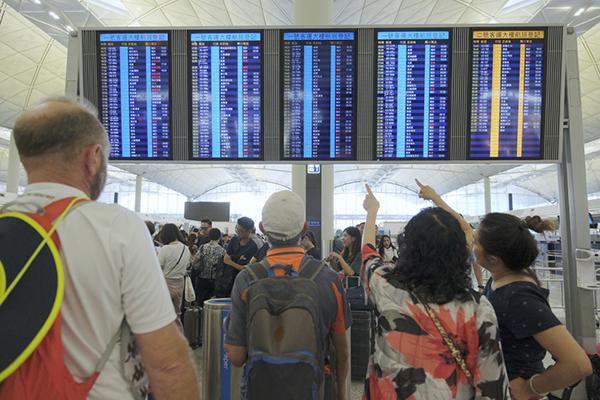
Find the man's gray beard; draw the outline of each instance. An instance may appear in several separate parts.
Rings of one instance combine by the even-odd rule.
[[[105,187],[107,175],[107,165],[106,160],[103,160],[100,168],[98,172],[90,184],[90,198],[93,200],[97,200]]]

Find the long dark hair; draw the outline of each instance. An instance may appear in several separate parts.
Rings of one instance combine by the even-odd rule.
[[[341,254],[342,258],[349,264],[352,264],[357,256],[360,254],[361,240],[361,234],[359,229],[355,227],[351,226],[346,228],[343,232],[347,233],[350,236],[355,239],[353,243],[350,248],[345,246]]]
[[[412,218],[405,227],[404,234],[398,237],[398,259],[394,271],[385,277],[392,284],[416,292],[423,301],[430,303],[444,304],[454,300],[467,301],[471,299],[468,289],[471,285],[468,260],[469,253],[467,247],[465,235],[459,223],[451,214],[440,208],[425,208]]]
[[[160,242],[166,245],[171,243],[175,241],[179,241],[185,244],[184,239],[180,231],[177,226],[171,223],[166,223],[162,228],[159,234]]]
[[[385,238],[388,238],[390,241],[390,247],[394,249],[396,249],[396,247],[394,246],[390,236],[386,234],[385,234],[381,236],[378,246],[378,251],[381,256],[385,255],[384,254],[384,247],[383,243]]]
[[[536,274],[530,269],[539,254],[537,242],[529,230],[540,233],[557,229],[557,224],[549,220],[543,220],[539,216],[527,217],[524,221],[510,214],[498,213],[490,213],[484,217],[477,230],[477,240],[479,244],[487,254],[500,258],[506,267],[514,272],[520,272],[535,279],[539,285]]]

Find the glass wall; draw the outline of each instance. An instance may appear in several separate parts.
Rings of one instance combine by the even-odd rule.
[[[143,179],[140,212],[145,214],[156,215],[160,215],[163,217],[183,218],[184,204],[188,198],[178,193],[159,184]],[[131,210],[135,210],[135,175],[109,166],[109,173],[108,182],[104,190],[99,199],[99,201],[107,203],[114,203],[116,198],[118,204]]]
[[[512,209],[515,210],[526,208],[551,205],[549,201],[532,192],[514,185],[496,184],[492,179],[491,186],[491,212],[506,212],[510,210],[510,199],[512,196]],[[479,216],[485,214],[484,184],[481,180],[480,182],[469,185],[449,193],[443,196],[446,202],[453,208],[463,215],[472,216]]]
[[[422,208],[427,204],[422,200],[413,192],[401,186],[389,184],[381,184],[373,189],[381,205],[379,210],[377,224],[382,228],[384,221],[407,221]],[[360,182],[335,188],[334,193],[334,226],[336,230],[345,228],[349,226],[354,226],[364,221],[366,214],[362,206],[365,194],[364,183]]]
[[[195,199],[195,201],[209,201],[230,202],[230,210],[231,222],[242,216],[247,216],[254,219],[256,226],[261,219],[261,212],[264,204],[271,194],[288,188],[284,186],[265,182],[258,182],[258,191],[249,192],[246,184],[237,182],[221,186],[210,191]]]
[[[420,199],[415,192],[401,186],[388,184],[378,185],[373,189],[379,200],[381,205],[378,215],[377,223],[380,228],[384,226],[385,222],[406,222],[423,208],[432,206],[431,202]],[[354,183],[336,188],[334,195],[335,229],[343,229],[349,226],[354,226],[364,221],[366,214],[362,207],[365,192],[363,183]],[[499,212],[509,211],[509,194],[512,194],[513,210],[538,206],[551,205],[548,201],[534,193],[513,185],[495,184],[492,180],[491,189],[491,205],[492,211]],[[465,216],[479,216],[485,214],[485,209],[483,181],[470,185],[444,195],[444,200],[453,208]]]

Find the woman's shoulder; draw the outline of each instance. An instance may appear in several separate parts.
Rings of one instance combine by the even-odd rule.
[[[523,298],[527,298],[536,299],[542,301],[546,301],[549,294],[548,290],[539,286],[535,283],[528,281],[516,281],[500,287],[492,291],[493,299],[501,299],[503,302],[512,303],[519,301]]]

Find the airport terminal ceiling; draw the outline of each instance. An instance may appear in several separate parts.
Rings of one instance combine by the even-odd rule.
[[[204,0],[149,1],[92,0],[80,2],[75,0],[44,1],[32,0],[0,2],[0,126],[11,128],[18,113],[44,97],[63,92],[66,65],[68,32],[77,27],[100,27],[123,26],[135,27],[206,26],[242,26],[289,25],[293,23],[293,1]],[[501,1],[459,0],[335,0],[333,13],[336,25],[419,24],[562,23],[575,27],[579,34],[579,53],[589,193],[600,191],[600,162],[596,162],[600,147],[600,25],[595,25],[600,15],[600,1],[514,0]],[[335,185],[339,187],[356,182],[368,181],[376,184],[386,182],[410,187],[413,175],[423,177],[445,193],[481,180],[485,176],[495,176],[495,182],[512,183],[529,190],[550,201],[556,199],[556,167],[552,165],[486,165],[482,164],[346,165],[335,166]],[[166,186],[192,198],[200,195],[221,184],[241,182],[251,187],[263,181],[286,185],[291,181],[291,166],[282,164],[266,165],[216,165],[206,174],[209,164],[134,164],[115,164],[120,168]],[[5,181],[6,161],[6,150],[0,150],[0,181]],[[7,144],[0,136],[0,147]]]

